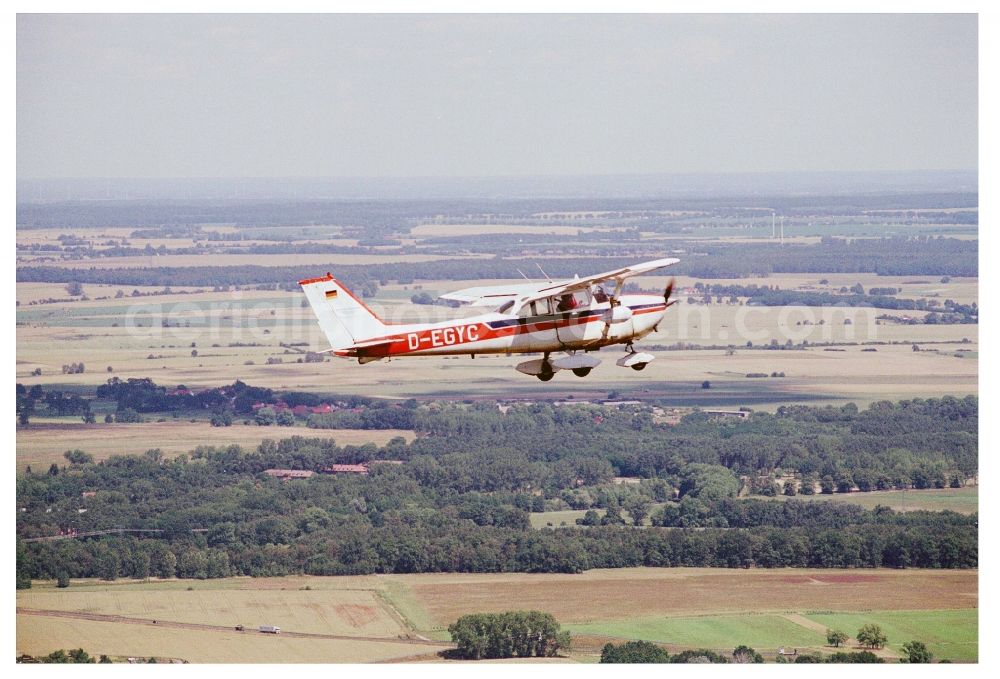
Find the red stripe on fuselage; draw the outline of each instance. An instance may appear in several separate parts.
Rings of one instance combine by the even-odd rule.
[[[391,335],[371,340],[384,339],[388,344],[358,350],[358,355],[366,357],[379,357],[408,354],[424,350],[455,346],[505,337],[586,324],[597,321],[603,322],[603,314],[596,314],[584,317],[570,317],[558,320],[548,320],[527,324],[510,325],[494,329],[486,322],[462,323],[451,326],[427,329]],[[636,310],[632,315],[661,312],[667,307],[663,304]]]

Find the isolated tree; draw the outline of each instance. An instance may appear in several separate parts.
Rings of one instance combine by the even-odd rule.
[[[763,663],[763,657],[751,647],[744,645],[740,645],[734,649],[732,656],[733,658],[733,662],[739,664],[756,664]]]
[[[93,456],[79,449],[72,449],[74,450],[69,450],[64,453],[64,458],[72,464],[88,464],[93,462]]]
[[[66,571],[60,571],[57,576],[57,588],[65,588],[69,587],[70,583],[70,577]]]
[[[73,281],[66,284],[66,290],[68,295],[75,296],[79,296],[83,295],[83,291],[82,284],[78,282]]]
[[[885,661],[870,651],[849,652],[844,652],[840,651],[832,654],[824,661],[828,663],[838,663],[859,664],[866,663],[873,664],[884,663]]]
[[[211,426],[218,427],[231,426],[233,419],[231,413],[228,411],[220,411],[213,414],[210,419]]]
[[[887,642],[887,637],[879,625],[873,623],[869,623],[861,627],[858,632],[856,637],[859,643],[868,648],[876,649],[883,648]]]
[[[706,380],[702,382],[701,387],[703,389],[710,389],[711,385],[709,380]]]
[[[268,407],[264,407],[257,410],[254,417],[255,423],[259,426],[270,426],[276,423],[276,414],[273,408]]]
[[[115,415],[115,421],[119,423],[138,423],[142,422],[142,418],[137,411],[131,408],[124,408],[118,410]]]
[[[280,426],[294,426],[295,422],[295,416],[290,412],[286,410],[279,412],[276,416],[276,423]]]
[[[902,649],[906,656],[905,661],[911,663],[920,663],[924,664],[932,662],[933,654],[927,648],[923,642],[914,640],[907,642],[902,645]]]
[[[630,641],[619,645],[609,643],[604,646],[601,654],[600,663],[605,664],[619,663],[642,664],[669,663],[669,655],[667,651],[653,643],[646,641]]]
[[[828,645],[835,647],[839,647],[848,641],[849,637],[847,633],[840,630],[827,629],[826,636]]]
[[[795,659],[794,664],[817,664],[823,662],[821,656],[817,654],[800,654]]]
[[[630,499],[626,502],[626,509],[632,518],[634,526],[640,526],[649,513],[650,503],[645,497],[637,496]]]

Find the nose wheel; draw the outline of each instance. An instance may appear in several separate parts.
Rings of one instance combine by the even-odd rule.
[[[581,368],[571,369],[575,376],[581,377],[585,377],[590,374],[592,368],[587,367],[585,368]]]

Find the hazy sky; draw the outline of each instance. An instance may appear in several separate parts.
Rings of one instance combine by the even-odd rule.
[[[975,15],[421,15],[19,15],[17,23],[17,168],[19,177],[392,176],[457,176],[830,170],[971,169],[977,168],[977,24]]]

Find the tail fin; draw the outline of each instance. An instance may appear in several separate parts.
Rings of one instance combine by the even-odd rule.
[[[329,341],[332,349],[337,350],[348,348],[359,342],[382,336],[386,334],[386,326],[369,308],[328,272],[324,277],[303,280],[299,282],[318,321],[321,329]]]

